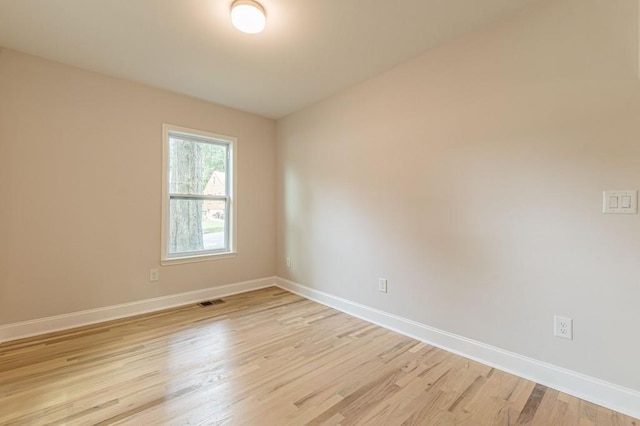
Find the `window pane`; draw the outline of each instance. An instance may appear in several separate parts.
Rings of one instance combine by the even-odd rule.
[[[169,254],[173,254],[209,250],[220,250],[226,248],[226,201],[171,199],[169,217]]]
[[[226,195],[226,169],[227,147],[223,145],[194,141],[170,135],[169,142],[169,193],[175,193],[205,195]]]

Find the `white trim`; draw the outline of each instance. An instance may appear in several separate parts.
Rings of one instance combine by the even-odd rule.
[[[159,263],[163,266],[169,266],[173,265],[182,264],[224,259],[237,257],[237,252],[224,252],[222,253],[214,254],[196,255],[188,257],[180,257],[170,258],[166,260],[163,260]]]
[[[161,251],[160,258],[162,266],[179,263],[190,263],[185,259],[198,258],[194,261],[204,261],[221,259],[237,253],[237,193],[238,137],[225,135],[163,123],[162,128],[162,186],[161,231]],[[227,168],[225,183],[227,190],[226,198],[227,198],[225,219],[226,223],[225,242],[226,247],[224,251],[216,252],[197,252],[192,255],[185,253],[172,257],[168,255],[169,211],[168,171],[169,167],[169,137],[171,133],[199,137],[226,144],[228,156],[226,160]]]
[[[460,336],[408,319],[322,292],[282,278],[268,277],[259,279],[133,302],[4,325],[0,326],[0,343],[8,341],[156,311],[210,299],[223,297],[269,287],[274,285],[301,296],[394,331],[468,358],[577,397],[640,419],[640,392],[576,372]]]
[[[157,311],[198,302],[210,299],[223,297],[269,287],[275,285],[276,276],[241,282],[183,293],[142,300],[133,302],[48,317],[4,325],[0,326],[0,343],[7,341],[19,339],[78,327],[101,322]]]
[[[631,389],[537,360],[448,332],[339,297],[328,294],[282,278],[277,278],[277,286],[301,296],[407,336],[532,381],[633,417],[640,418],[640,391]]]

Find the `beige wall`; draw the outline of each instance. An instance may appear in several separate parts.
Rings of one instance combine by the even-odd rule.
[[[188,291],[274,275],[275,217],[275,121],[156,89],[79,70],[12,51],[0,49],[0,282],[0,325],[25,320]],[[232,259],[159,267],[160,235],[162,122],[235,136],[239,139],[238,189],[238,256]],[[150,268],[160,268],[160,281],[154,284],[148,281]]]
[[[602,215],[601,197],[604,189],[640,189],[640,86],[638,75],[638,2],[633,0],[552,0],[537,5],[519,15],[423,55],[365,83],[283,119],[278,124],[278,275],[310,287],[543,361],[639,390],[640,328],[640,215]],[[552,336],[553,314],[574,318],[575,340],[567,341]],[[377,292],[377,276],[389,279],[389,294]],[[285,256],[292,256],[292,269],[285,268]]]
[[[278,122],[278,199],[276,207],[275,125],[273,121],[160,90],[72,68],[0,48],[0,325],[268,276],[276,273],[308,286],[420,322],[639,390],[640,378],[635,367],[640,356],[638,302],[640,298],[640,216],[602,216],[601,190],[640,188],[640,90],[638,80],[638,6],[635,0],[553,0],[410,61],[387,73]],[[165,122],[239,137],[239,256],[233,259],[160,267],[161,125]],[[575,341],[554,339],[551,326],[554,313],[575,319]],[[389,279],[389,294],[377,293],[377,276]],[[148,283],[149,268],[160,268],[160,282]],[[277,260],[274,256],[276,208],[278,212]],[[286,269],[284,257],[292,256],[292,269]]]

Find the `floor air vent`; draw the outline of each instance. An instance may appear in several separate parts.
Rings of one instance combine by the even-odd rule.
[[[213,299],[215,300],[204,301],[197,304],[201,307],[204,307],[221,304],[225,303],[225,301],[221,299]]]

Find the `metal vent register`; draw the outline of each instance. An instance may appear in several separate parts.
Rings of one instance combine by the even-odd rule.
[[[222,304],[226,302],[225,301],[221,299],[213,299],[215,300],[204,301],[197,304],[201,307],[205,307],[209,306]]]

